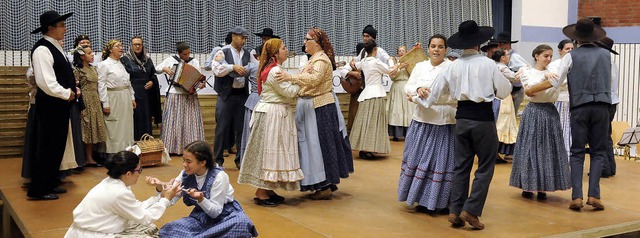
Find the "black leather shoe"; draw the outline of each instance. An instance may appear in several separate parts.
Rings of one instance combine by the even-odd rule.
[[[533,198],[533,192],[523,191],[521,195],[522,195],[522,197],[530,199]]]
[[[419,205],[415,207],[415,211],[417,212],[424,213],[429,213],[432,211],[428,209],[428,208],[424,206]]]
[[[255,196],[254,200],[256,204],[261,206],[268,207],[273,207],[277,206],[277,204],[269,199],[260,199],[256,197]]]
[[[99,167],[103,167],[103,165],[98,163],[87,163],[89,164],[85,164],[84,167],[93,167],[91,168]]]
[[[53,194],[48,194],[41,196],[32,197],[28,197],[28,200],[34,200],[32,201],[41,200],[54,200],[59,199],[58,195],[51,193]]]
[[[283,203],[285,200],[285,198],[277,194],[273,194],[275,195],[270,195],[268,200],[275,203]]]
[[[67,190],[63,188],[57,187],[53,189],[52,188],[52,193],[56,194],[60,194],[67,193]]]
[[[537,195],[537,200],[546,200],[547,198],[547,194],[543,192],[538,192]]]

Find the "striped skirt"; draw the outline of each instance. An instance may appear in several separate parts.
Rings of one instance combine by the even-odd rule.
[[[560,116],[560,123],[562,130],[562,135],[563,135],[566,152],[568,157],[570,156],[570,152],[572,137],[571,138],[570,116],[570,106],[569,101],[556,101],[555,105]]]
[[[176,94],[170,93],[165,97],[163,113],[163,119],[161,135],[162,140],[168,153],[181,154],[183,153],[183,147],[194,141],[205,141],[203,124],[199,101],[197,95],[181,94]]]
[[[353,150],[381,153],[390,153],[390,143],[388,137],[388,124],[387,113],[385,108],[386,102],[386,98],[374,98],[370,99],[367,99],[360,103],[350,134],[351,146]]]
[[[300,189],[300,185],[299,181],[304,178],[303,172],[300,168],[300,164],[298,152],[298,141],[294,108],[291,106],[279,104],[268,104],[267,113],[254,111],[250,125],[251,130],[248,140],[247,148],[244,155],[238,178],[238,183],[251,185],[255,187],[270,190],[280,189],[291,191]]]
[[[514,153],[512,170],[509,185],[520,188],[526,191],[550,191],[563,190],[571,188],[569,165],[560,126],[560,118],[556,109],[552,103],[529,103],[525,108],[522,115],[518,137]]]
[[[410,205],[416,203],[429,209],[434,210],[444,208],[448,206],[452,187],[453,171],[455,166],[455,125],[434,125],[413,120],[410,126],[405,141],[398,191],[398,201],[403,201]]]

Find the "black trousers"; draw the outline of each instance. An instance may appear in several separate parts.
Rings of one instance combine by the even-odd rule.
[[[613,144],[618,142],[614,142],[611,137],[612,133],[612,129],[611,122],[613,121],[617,108],[617,104],[613,104],[609,106],[609,120],[608,135],[610,135],[606,138],[608,139],[608,143],[606,144],[607,148],[607,157],[603,162],[603,167],[602,176],[611,176],[616,174],[616,164],[614,155],[613,150]]]
[[[66,144],[66,140],[68,133],[72,133],[69,129],[69,118],[47,117],[46,113],[39,113],[35,112],[35,124],[33,140],[34,146],[32,153],[34,159],[31,163],[30,167],[31,183],[28,189],[27,197],[40,197],[52,193],[54,188],[56,188],[59,184],[60,165],[63,158]],[[41,107],[45,105],[37,105],[37,107]]]
[[[456,136],[456,149],[454,174],[450,201],[451,201],[450,213],[459,215],[462,211],[466,211],[472,215],[481,216],[488,192],[489,188],[494,172],[494,168],[498,150],[498,141],[495,121],[477,121],[465,119],[457,119],[455,130]],[[475,155],[478,155],[478,167],[474,174],[474,178],[470,193],[469,194],[470,179],[470,175],[474,162]]]
[[[233,144],[240,145],[241,143],[244,118],[244,105],[249,95],[230,95],[224,100],[219,97],[216,104],[216,110],[215,115],[216,121],[216,125],[214,137],[214,157],[217,164],[221,166],[224,162],[223,151]],[[236,157],[235,162],[239,163],[241,158]],[[229,138],[234,138],[236,142],[231,142]]]
[[[570,119],[572,138],[572,144],[570,150],[571,181],[572,183],[572,199],[583,198],[582,181],[584,162],[586,150],[585,146],[589,143],[590,158],[588,197],[600,198],[600,191],[599,182],[603,167],[603,163],[607,158],[607,147],[609,131],[609,109],[610,103],[592,102],[570,109]]]

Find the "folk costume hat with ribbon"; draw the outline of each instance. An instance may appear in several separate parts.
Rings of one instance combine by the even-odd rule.
[[[511,40],[511,34],[508,32],[502,32],[495,38],[497,39],[492,40],[493,42],[502,43],[515,43],[519,42],[517,40],[515,41]]]
[[[458,28],[458,32],[454,33],[452,36],[447,39],[447,43],[451,48],[458,49],[465,49],[473,47],[478,46],[487,41],[492,37],[495,31],[494,28],[487,26],[480,26],[473,20],[468,20],[461,23]]]
[[[570,39],[575,40],[582,42],[594,42],[598,41],[602,39],[606,36],[606,31],[601,27],[593,23],[593,21],[587,18],[583,18],[578,20],[576,24],[570,24],[563,28],[563,32],[565,36],[569,37]]]
[[[263,30],[262,28],[262,32],[257,33],[253,33],[257,36],[262,37],[264,36],[274,38],[280,39],[280,37],[276,35],[274,35],[273,30],[270,28],[264,28]]]
[[[41,14],[39,19],[40,23],[40,27],[31,32],[31,34],[35,34],[41,32],[42,32],[49,26],[54,26],[57,22],[64,21],[68,18],[73,15],[73,13],[69,13],[64,15],[60,15],[57,11],[47,11]]]

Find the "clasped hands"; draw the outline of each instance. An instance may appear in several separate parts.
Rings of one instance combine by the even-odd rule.
[[[172,179],[168,182],[164,182],[157,178],[156,177],[146,176],[145,178],[145,182],[147,185],[154,186],[157,192],[160,192],[160,196],[164,198],[166,198],[170,200],[177,196],[183,191],[183,187],[179,181],[175,181],[175,179]],[[197,198],[195,197],[190,194],[191,197]]]

